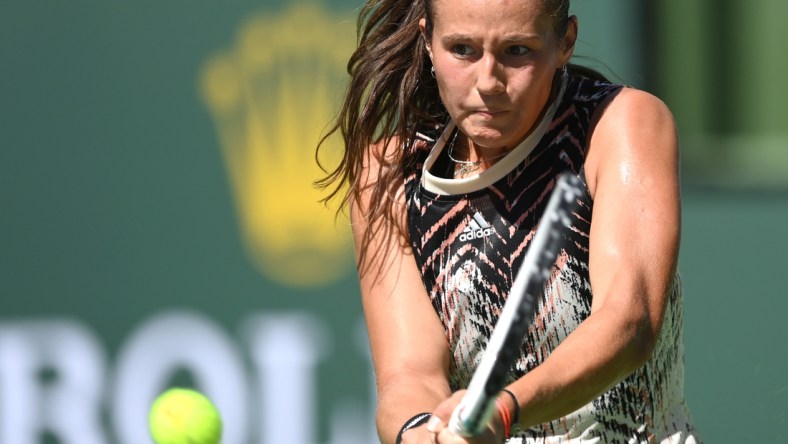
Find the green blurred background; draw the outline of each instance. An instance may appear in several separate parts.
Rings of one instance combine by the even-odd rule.
[[[358,1],[190,1],[6,0],[0,4],[0,416],[0,443],[149,443],[145,426],[146,405],[167,385],[194,385],[215,398],[226,419],[225,443],[374,443],[372,382],[346,219],[315,203],[320,195],[309,184],[320,175],[313,162],[313,146],[341,96],[345,61],[352,50]],[[572,7],[580,19],[579,62],[603,68],[617,80],[655,92],[673,108],[683,138],[684,224],[680,266],[686,286],[686,396],[706,442],[785,442],[788,417],[787,351],[788,269],[788,135],[782,105],[788,101],[788,60],[782,47],[781,18],[788,16],[788,4],[779,0],[678,1],[578,0]]]

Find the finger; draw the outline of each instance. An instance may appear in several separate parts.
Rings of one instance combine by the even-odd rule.
[[[463,398],[465,390],[461,390],[454,393],[447,399],[440,403],[435,409],[432,414],[432,418],[430,422],[432,422],[434,427],[431,431],[438,433],[440,427],[441,428],[446,427],[452,415],[454,410]]]
[[[439,433],[445,427],[445,423],[443,419],[438,415],[436,409],[436,413],[433,414],[427,424],[427,430],[432,433],[435,434]]]
[[[459,436],[452,432],[449,428],[445,427],[436,435],[436,443],[443,444],[468,444],[469,441]]]

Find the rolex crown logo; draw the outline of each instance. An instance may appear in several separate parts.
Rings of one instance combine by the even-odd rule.
[[[333,116],[345,84],[345,65],[354,47],[354,22],[350,14],[336,16],[315,5],[300,4],[278,15],[262,14],[251,17],[239,29],[235,47],[212,56],[202,69],[200,83],[202,96],[213,118],[235,198],[244,240],[251,257],[265,275],[281,283],[294,286],[311,286],[324,284],[342,278],[352,266],[351,241],[347,224],[318,201],[323,195],[311,184],[323,174],[313,158],[317,142]],[[335,165],[341,154],[341,140],[330,140],[326,152],[334,153],[335,159],[320,158],[325,165]]]

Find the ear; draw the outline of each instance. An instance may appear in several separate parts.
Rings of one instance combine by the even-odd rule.
[[[578,20],[576,16],[570,16],[568,19],[566,32],[562,39],[561,43],[559,61],[561,66],[568,64],[573,54],[578,33]]]
[[[421,18],[418,23],[419,28],[422,38],[425,43],[425,47],[431,60],[433,60],[433,55],[431,47],[431,43],[428,38],[426,32],[426,18]]]

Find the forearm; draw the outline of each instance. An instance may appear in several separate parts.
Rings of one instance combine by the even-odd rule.
[[[450,392],[447,384],[438,378],[431,378],[413,374],[404,374],[386,378],[385,382],[379,382],[378,395],[378,403],[376,417],[377,430],[382,444],[393,444],[399,431],[406,421],[418,413],[427,412],[432,412],[438,404],[449,396]]]
[[[521,406],[520,425],[525,428],[562,417],[582,407],[640,367],[649,357],[653,346],[654,336],[647,320],[637,316],[622,316],[620,311],[608,308],[594,313],[563,341],[542,364],[509,387],[515,394]]]

